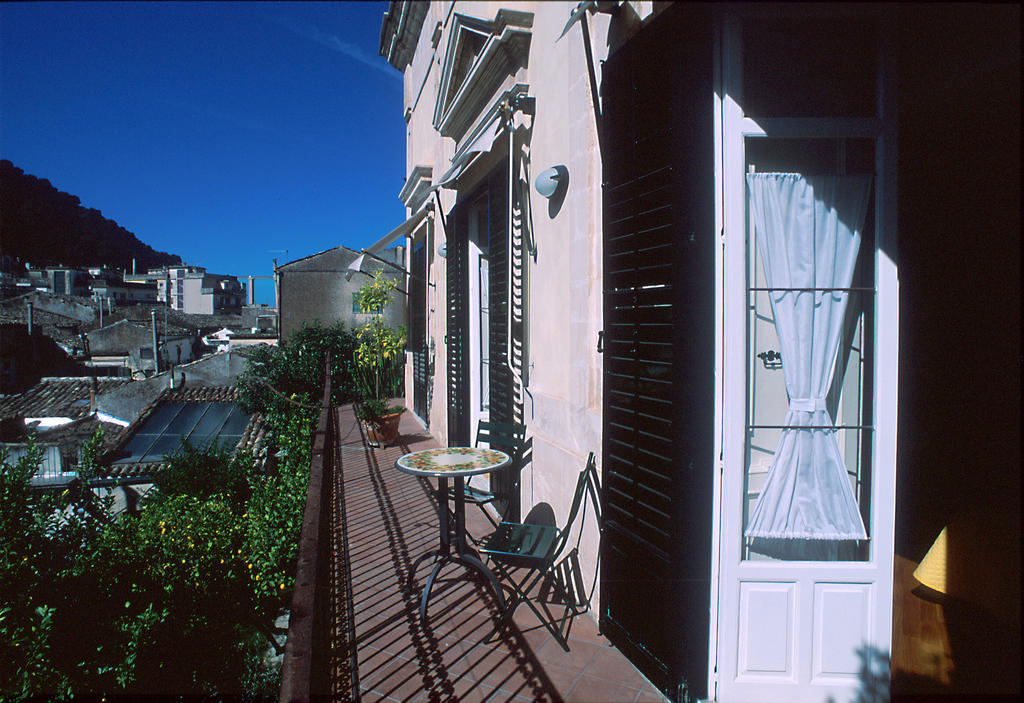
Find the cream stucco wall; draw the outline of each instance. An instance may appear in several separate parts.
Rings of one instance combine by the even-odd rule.
[[[529,259],[527,385],[523,406],[525,422],[534,442],[533,462],[522,472],[522,515],[541,502],[549,503],[561,524],[567,513],[577,477],[591,451],[601,458],[602,357],[597,351],[598,334],[602,327],[602,224],[601,157],[581,25],[576,23],[562,39],[558,38],[576,2],[455,2],[434,2],[427,11],[412,60],[405,72],[405,108],[407,117],[407,173],[417,165],[431,166],[434,184],[450,166],[457,144],[434,129],[433,118],[454,11],[491,21],[501,7],[533,13],[528,63],[504,79],[487,104],[488,108],[502,91],[517,83],[528,84],[528,94],[536,99],[535,116],[516,115],[516,123],[527,128],[528,142],[523,145],[523,175],[528,181],[536,259]],[[435,345],[435,372],[429,416],[430,432],[442,443],[447,441],[446,317],[445,260],[435,253],[446,237],[441,217],[435,217],[428,261],[429,277],[437,288],[428,288],[429,330]],[[549,202],[537,193],[533,183],[540,172],[559,163],[568,169],[570,183],[561,208],[549,213]],[[609,37],[610,16],[592,13],[588,18],[598,85],[601,65],[616,37]],[[582,546],[582,565],[589,584],[597,563],[597,534],[591,522]],[[457,201],[458,192],[443,187],[439,194],[445,216]],[[487,166],[468,172],[459,184],[464,195]],[[490,158],[480,160],[494,163],[507,157],[507,142],[498,141]],[[651,3],[632,3],[636,18],[650,14]],[[439,21],[443,29],[435,47],[431,41]],[[407,365],[407,388],[412,388],[411,363]]]

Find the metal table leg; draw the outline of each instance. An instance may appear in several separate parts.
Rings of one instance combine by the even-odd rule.
[[[501,611],[505,610],[505,599],[501,588],[493,572],[485,566],[476,553],[468,545],[466,540],[465,517],[464,479],[460,477],[455,477],[454,489],[455,497],[454,513],[455,517],[455,550],[452,554],[448,525],[448,486],[446,478],[439,478],[438,503],[438,513],[440,528],[440,548],[419,556],[410,572],[410,589],[415,571],[425,559],[435,557],[435,564],[425,585],[420,604],[420,618],[425,623],[429,597],[436,578],[442,566],[447,562],[456,562],[477,571],[487,579],[497,597]]]

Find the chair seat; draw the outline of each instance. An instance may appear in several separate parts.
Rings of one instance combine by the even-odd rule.
[[[578,570],[578,552],[583,533],[582,525],[577,531],[578,535],[576,546],[566,556],[559,560],[573,530],[573,524],[582,507],[585,518],[587,504],[592,503],[600,531],[600,485],[594,453],[590,453],[585,468],[580,472],[565,525],[561,530],[555,526],[524,523],[502,522],[493,533],[477,543],[479,553],[486,556],[512,593],[492,634],[509,621],[518,606],[525,603],[533,612],[565,651],[569,651],[566,626],[570,616],[585,611],[589,606],[590,598],[574,570]],[[535,603],[531,597],[534,587],[549,583],[557,593],[557,602],[564,606],[563,614],[555,621],[549,611],[550,599],[546,597]],[[519,578],[513,576],[514,569],[523,569],[527,572]],[[491,634],[482,641],[491,642]]]
[[[478,551],[495,559],[512,563],[542,562],[549,559],[559,533],[558,528],[551,526],[502,522],[495,531],[479,543]]]
[[[496,497],[492,492],[475,487],[468,483],[464,483],[464,498],[465,502],[475,504],[485,504],[494,501]],[[455,499],[455,490],[453,486],[448,489],[450,499]]]

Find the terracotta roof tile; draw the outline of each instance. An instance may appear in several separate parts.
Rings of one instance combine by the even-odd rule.
[[[163,402],[173,401],[178,402],[236,402],[239,398],[239,392],[235,386],[218,386],[202,387],[185,385],[187,386],[168,390],[160,399]]]
[[[115,423],[101,421],[93,415],[79,419],[67,424],[44,431],[39,431],[34,434],[40,442],[51,443],[56,443],[63,449],[76,449],[94,436],[97,429],[103,428],[104,436],[100,451],[106,451],[115,446],[120,440],[125,428]]]
[[[95,380],[95,393],[99,395],[131,382],[130,379],[111,377],[47,377],[28,390],[18,394],[0,397],[0,418],[15,417],[67,417],[73,420],[84,418],[90,414],[90,391]]]

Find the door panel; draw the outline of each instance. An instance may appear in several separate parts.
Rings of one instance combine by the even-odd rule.
[[[870,616],[875,588],[869,583],[819,583],[814,583],[812,650],[812,682],[822,682],[826,679],[844,679],[848,682],[856,681],[861,666],[855,651],[864,643],[874,641]]]
[[[796,607],[797,584],[793,582],[760,582],[748,581],[740,583],[740,630],[738,634],[739,646],[738,678],[746,679],[771,678],[795,679],[794,669],[796,636],[793,617]]]

